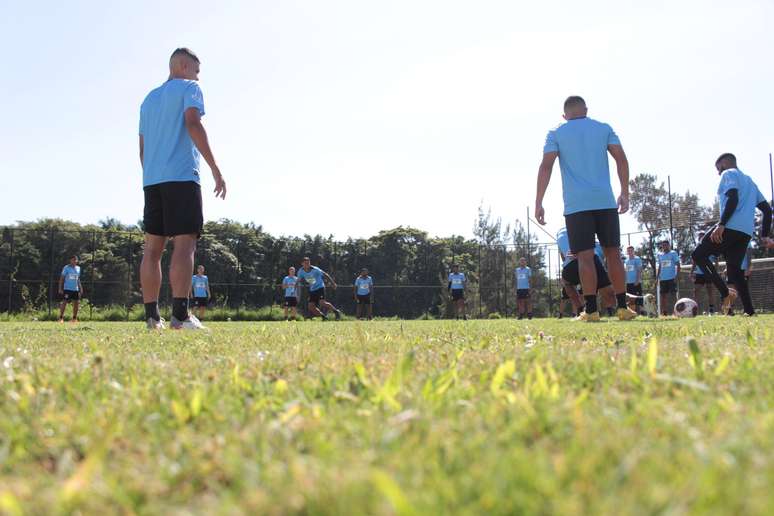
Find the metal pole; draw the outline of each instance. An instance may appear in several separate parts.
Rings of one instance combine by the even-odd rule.
[[[52,279],[54,263],[54,231],[52,227],[49,231],[50,243],[50,256],[49,279],[49,285],[48,308],[48,313],[50,317],[51,311],[51,305],[53,293],[52,284]]]
[[[530,216],[529,207],[528,205],[526,209],[527,213],[527,234],[526,251],[528,263],[531,267],[530,252]]]
[[[93,318],[93,297],[95,289],[95,266],[96,238],[96,232],[92,232],[92,251],[91,268],[91,281],[90,290],[89,297],[90,295],[89,310],[89,319],[92,320]]]
[[[551,277],[551,249],[547,249],[548,259],[548,270],[549,272],[547,276],[548,280],[548,284],[549,306],[549,316],[553,316],[553,301],[551,285],[552,284]]]
[[[478,298],[479,312],[479,318],[483,317],[482,316],[482,290],[481,285],[482,281],[481,270],[481,250],[483,244],[479,243],[478,250],[478,271],[479,275],[478,288],[479,300]]]
[[[504,301],[503,316],[507,318],[507,314],[508,284],[508,269],[507,256],[508,258],[507,244],[503,244],[502,248],[503,250],[503,275],[504,273],[503,297]]]
[[[13,282],[15,280],[14,263],[14,239],[15,231],[12,229],[10,232],[11,237],[10,246],[9,267],[9,271],[8,302],[8,313],[10,314],[12,310],[12,304]]]
[[[669,213],[670,239],[670,246],[674,246],[673,237],[673,208],[672,203],[671,180],[671,176],[668,176],[668,191]]]
[[[771,198],[771,203],[774,204],[774,169],[772,165],[772,153],[769,153],[770,176]]]

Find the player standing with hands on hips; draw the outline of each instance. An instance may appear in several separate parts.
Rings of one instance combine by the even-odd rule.
[[[629,167],[627,159],[618,137],[610,126],[587,117],[587,106],[580,96],[569,96],[564,103],[564,118],[566,122],[548,133],[538,174],[535,215],[540,225],[545,225],[545,211],[542,204],[550,179],[555,159],[559,158],[562,181],[565,219],[571,252],[577,257],[581,282],[585,301],[585,310],[576,318],[581,321],[594,322],[601,320],[597,306],[597,272],[594,260],[595,236],[599,239],[606,258],[608,272],[615,292],[618,318],[623,321],[635,318],[638,314],[627,307],[625,271],[620,254],[620,232],[619,215],[627,212],[629,208]],[[607,153],[612,155],[616,163],[621,191],[617,203],[612,191]]]
[[[522,257],[519,261],[519,266],[515,269],[515,274],[517,293],[517,301],[518,319],[522,319],[526,315],[528,319],[532,319],[532,309],[530,284],[531,274],[531,269],[527,265],[526,259]]]
[[[164,327],[158,308],[158,300],[162,279],[161,256],[169,239],[173,239],[174,245],[169,272],[173,300],[171,325],[172,329],[204,329],[199,320],[188,310],[188,293],[193,272],[196,243],[203,229],[203,217],[200,181],[200,156],[204,158],[211,170],[215,184],[215,197],[226,198],[226,185],[209,145],[207,134],[201,122],[204,113],[203,94],[197,83],[201,60],[188,48],[177,48],[169,59],[169,78],[165,83],[151,91],[144,100],[140,110],[139,153],[143,171],[143,183],[145,202],[143,220],[145,239],[140,275],[147,328],[160,329]]]
[[[356,303],[356,315],[357,319],[360,319],[362,315],[362,307],[367,305],[367,319],[370,321],[373,317],[372,307],[373,301],[373,280],[367,268],[363,268],[354,281],[353,286],[354,299]]]
[[[718,290],[722,298],[721,314],[728,315],[738,294],[741,298],[746,315],[754,315],[754,309],[748,287],[741,268],[749,243],[754,231],[756,208],[762,212],[761,241],[767,246],[771,245],[769,237],[772,219],[772,209],[750,177],[738,170],[736,158],[733,154],[725,153],[716,160],[715,167],[721,178],[717,193],[721,212],[720,220],[704,237],[694,251],[692,256],[694,261],[706,274]],[[729,288],[720,276],[709,257],[722,255],[726,258],[728,282],[733,284],[736,288]]]
[[[72,322],[78,322],[77,318],[79,307],[79,302],[83,294],[83,289],[80,279],[81,269],[78,263],[78,257],[74,255],[70,259],[68,265],[65,265],[61,273],[58,286],[58,291],[62,298],[60,308],[59,323],[63,322],[65,309],[68,302],[73,302],[73,309]]]
[[[456,319],[462,318],[466,321],[464,292],[467,280],[464,273],[460,272],[458,265],[454,264],[451,272],[448,276],[448,289],[451,295]]]

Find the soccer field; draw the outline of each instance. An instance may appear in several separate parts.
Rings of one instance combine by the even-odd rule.
[[[765,514],[774,504],[774,316],[588,324],[551,320],[372,322],[212,323],[210,333],[148,332],[139,323],[0,323],[0,514],[92,513],[415,514]]]

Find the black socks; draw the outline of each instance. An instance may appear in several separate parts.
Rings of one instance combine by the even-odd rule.
[[[622,293],[620,294],[616,294],[617,308],[627,308],[626,299],[626,293]]]
[[[182,321],[186,320],[189,316],[188,309],[188,298],[173,298],[173,315],[178,321]]]
[[[598,311],[597,304],[597,295],[596,294],[592,295],[584,295],[585,303],[585,312],[588,314],[593,313]]]
[[[148,319],[152,319],[159,322],[161,318],[159,313],[158,306],[158,301],[154,301],[152,302],[144,303],[145,311],[145,316],[146,320]]]

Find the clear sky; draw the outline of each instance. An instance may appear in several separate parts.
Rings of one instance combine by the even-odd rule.
[[[0,224],[53,216],[91,223],[110,216],[132,224],[142,217],[142,198],[137,129],[140,103],[148,91],[166,79],[168,54],[177,46],[190,46],[202,59],[200,79],[207,112],[204,122],[230,191],[225,202],[212,197],[212,179],[204,162],[205,217],[254,221],[275,234],[317,233],[361,237],[400,225],[412,225],[436,235],[470,234],[478,205],[482,203],[506,221],[521,218],[534,202],[536,175],[546,131],[561,122],[562,100],[571,93],[585,96],[593,117],[610,123],[620,136],[634,173],[671,174],[674,191],[693,190],[710,204],[717,184],[712,163],[721,152],[735,152],[742,167],[770,198],[768,154],[772,150],[774,3],[769,0],[605,1],[502,2],[422,1],[286,1],[226,2],[183,1],[75,2],[5,2],[0,20],[0,95],[4,122],[0,126],[0,167],[4,185]],[[549,231],[562,225],[558,163],[546,202]],[[627,216],[623,229],[636,227]]]

